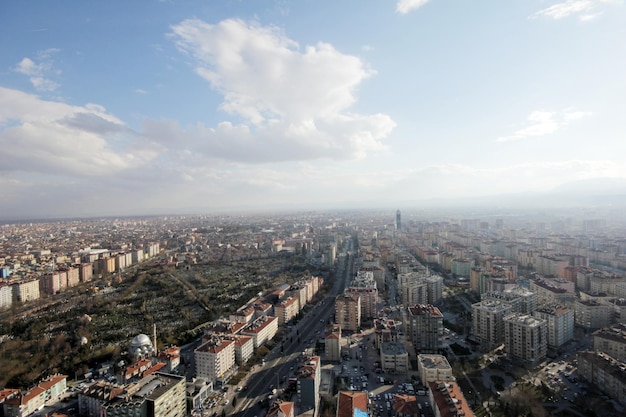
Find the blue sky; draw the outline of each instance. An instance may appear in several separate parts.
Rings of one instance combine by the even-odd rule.
[[[626,177],[626,117],[626,9],[622,0],[405,1],[130,1],[6,1],[0,5],[0,217],[167,213],[197,208],[202,211],[235,208],[336,208],[368,201],[393,206],[396,202],[548,191],[574,181]]]

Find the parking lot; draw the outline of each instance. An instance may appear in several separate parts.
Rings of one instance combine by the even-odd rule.
[[[369,410],[372,416],[388,417],[394,415],[393,408],[393,399],[395,394],[416,395],[421,414],[425,417],[433,417],[434,415],[424,387],[413,381],[408,374],[391,374],[382,372],[380,368],[380,359],[378,351],[373,344],[373,335],[370,330],[356,337],[352,338],[348,352],[343,358],[340,364],[334,367],[334,372],[341,384],[340,389],[367,392],[368,398]],[[417,395],[418,392],[425,395]]]

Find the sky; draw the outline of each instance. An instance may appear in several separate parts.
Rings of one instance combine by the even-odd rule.
[[[0,217],[129,215],[284,208],[310,209],[352,207],[370,204],[400,206],[401,202],[546,192],[583,181],[626,180],[626,6],[622,0],[397,0],[288,1],[284,0],[134,0],[82,1],[4,0],[0,8]]]

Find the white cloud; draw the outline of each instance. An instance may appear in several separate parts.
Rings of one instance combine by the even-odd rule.
[[[406,14],[413,10],[417,9],[422,6],[426,4],[429,0],[398,0],[396,7],[396,11],[402,14]]]
[[[148,150],[139,151],[114,150],[110,144],[119,136],[135,136],[121,121],[106,112],[104,108],[97,105],[73,106],[62,103],[43,100],[33,95],[11,89],[0,87],[0,171],[11,172],[36,172],[55,175],[106,176],[147,163],[156,155]]]
[[[25,57],[19,62],[15,68],[15,71],[27,75],[35,75],[41,72],[40,66],[36,64],[29,58]]]
[[[29,76],[29,79],[34,88],[38,91],[55,91],[60,85],[47,77],[51,74],[58,74],[59,71],[53,69],[53,65],[52,56],[60,51],[54,47],[37,53],[37,62],[25,56],[15,67],[14,70],[19,73]]]
[[[558,113],[541,110],[532,112],[527,118],[528,122],[526,127],[519,129],[512,134],[507,136],[497,137],[496,142],[508,142],[548,135],[555,132],[566,125],[570,122],[591,115],[591,112],[577,111],[566,111]]]
[[[51,80],[40,77],[30,77],[30,80],[34,88],[39,91],[55,91],[59,86],[59,84]]]
[[[611,0],[566,0],[536,12],[530,16],[531,19],[542,18],[548,18],[558,20],[572,16],[576,16],[581,21],[588,21],[597,17],[602,13],[596,11],[601,5],[610,3],[617,4],[621,2]]]
[[[231,120],[213,128],[200,126],[192,133],[205,155],[235,160],[266,162],[322,158],[345,159],[364,157],[368,151],[384,148],[382,141],[396,125],[390,117],[382,114],[362,115],[352,113],[348,110],[357,100],[355,91],[362,82],[374,74],[358,57],[343,54],[326,42],[302,48],[275,27],[264,27],[257,24],[231,19],[213,25],[197,19],[189,19],[173,27],[171,35],[179,49],[192,58],[195,71],[223,96],[221,109],[244,122],[240,125]]]

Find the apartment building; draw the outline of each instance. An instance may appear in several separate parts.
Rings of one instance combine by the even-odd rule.
[[[380,357],[381,367],[384,372],[395,374],[407,374],[409,367],[408,353],[403,343],[399,342],[382,342],[380,349]]]
[[[327,329],[325,337],[325,359],[329,361],[339,362],[341,358],[341,326],[337,325],[333,325],[328,328]]]
[[[527,314],[531,314],[537,307],[537,298],[536,294],[529,290],[518,286],[514,286],[503,291],[490,291],[484,294],[481,299],[486,300],[498,300],[506,302],[510,304],[512,308],[512,312]]]
[[[392,405],[392,409],[397,417],[407,417],[420,416],[421,414],[420,409],[421,405],[418,405],[417,397],[415,395],[399,394],[394,394],[391,405]]]
[[[93,264],[91,263],[79,263],[81,264],[76,264],[76,269],[78,270],[79,274],[79,281],[82,282],[88,282],[92,280],[93,274]]]
[[[427,285],[428,297],[428,304],[436,304],[440,302],[442,298],[443,294],[443,277],[436,275],[430,275],[424,278]]]
[[[46,401],[53,400],[58,400],[67,388],[67,376],[57,374],[49,377],[42,381],[36,386],[25,392],[12,392],[9,389],[9,394],[0,404],[4,411],[4,417],[25,417],[39,410],[44,406]]]
[[[530,315],[515,313],[506,316],[503,320],[505,333],[505,348],[509,355],[513,357],[532,364],[536,364],[546,357],[548,344],[547,337],[547,321]]]
[[[406,333],[413,344],[416,352],[423,353],[438,353],[443,347],[443,315],[437,307],[429,304],[419,304],[407,308],[407,312]]]
[[[298,305],[298,312],[308,303],[308,298],[309,288],[305,285],[296,283],[291,285],[289,289],[286,293],[287,296],[292,298],[297,299]]]
[[[244,335],[248,335],[253,338],[254,348],[256,350],[260,346],[264,345],[268,341],[273,339],[278,330],[278,320],[276,317],[268,316],[261,316],[243,328],[239,333]]]
[[[589,281],[589,292],[591,293],[600,294],[604,293],[605,294],[616,295],[618,291],[618,285],[622,284],[626,282],[624,277],[619,275],[611,274],[592,274]]]
[[[451,272],[457,276],[462,277],[469,278],[471,269],[475,266],[473,259],[463,258],[456,258],[452,260],[451,267]]]
[[[442,382],[437,381],[428,383],[429,393],[429,398],[436,416],[441,417],[473,417],[474,414],[461,389],[456,382],[451,381],[447,382]]]
[[[578,367],[577,374],[609,396],[618,401],[623,405],[626,405],[626,368],[623,362],[612,357],[604,352],[596,351],[581,351],[577,353]]]
[[[316,410],[317,413],[320,395],[321,375],[321,361],[319,356],[309,356],[304,358],[302,364],[298,369],[296,374],[297,382],[297,391],[300,404],[301,410]]]
[[[358,391],[340,391],[337,397],[337,408],[336,417],[351,417],[368,416],[368,398],[367,393]]]
[[[194,354],[196,369],[196,375],[206,379],[215,385],[219,385],[227,380],[233,373],[236,368],[235,355],[235,342],[232,340],[214,337],[194,350]]]
[[[626,362],[626,324],[619,323],[598,330],[593,333],[593,348],[597,351],[603,352],[612,357],[623,362]]]
[[[606,302],[611,306],[612,310],[612,321],[616,323],[626,323],[626,298],[611,298]]]
[[[264,417],[295,417],[295,404],[292,402],[277,400],[272,403],[269,408]]]
[[[401,331],[399,323],[396,323],[393,319],[383,318],[374,320],[374,332],[375,336],[374,343],[376,348],[380,348],[381,344],[384,342],[397,342],[399,334]]]
[[[564,344],[573,339],[574,335],[574,311],[570,308],[564,305],[556,304],[547,304],[537,308],[533,313],[533,316],[546,321],[547,325],[547,339],[548,347],[552,349],[557,349]]]
[[[589,330],[607,327],[611,324],[611,318],[612,310],[610,305],[591,300],[577,300],[574,303],[574,312],[575,324]]]
[[[574,283],[564,280],[550,280],[542,277],[538,277],[535,279],[530,279],[530,291],[534,292],[537,296],[537,304],[539,305],[553,303],[566,304],[570,304],[575,297],[575,287]]]
[[[445,356],[436,354],[417,354],[418,373],[421,384],[426,386],[429,382],[442,381],[454,381],[455,379],[451,366]]]
[[[401,297],[403,304],[407,306],[418,304],[435,304],[439,302],[443,293],[443,278],[437,275],[429,275],[427,270],[416,272],[407,272],[402,274],[398,274],[398,291]]]
[[[186,398],[186,386],[185,377],[157,372],[142,378],[138,383],[119,385],[100,381],[90,386],[78,395],[79,415],[87,417],[185,417],[187,413]]]
[[[335,323],[341,326],[342,329],[352,331],[356,331],[360,328],[361,322],[361,297],[357,294],[344,293],[336,297],[335,304]]]
[[[13,298],[13,290],[11,285],[4,283],[0,283],[0,310],[7,309],[12,306]]]
[[[367,319],[376,317],[377,313],[378,290],[373,279],[370,283],[358,282],[353,281],[353,283],[346,290],[347,293],[357,295],[361,297],[361,319]]]
[[[40,285],[38,279],[26,279],[28,280],[19,281],[11,284],[13,292],[13,301],[26,302],[35,300],[40,299]]]
[[[428,304],[428,286],[426,282],[422,280],[416,281],[406,282],[402,285],[398,287],[398,292],[401,298],[402,305]]]
[[[277,317],[279,326],[283,326],[290,322],[294,317],[296,317],[300,310],[300,303],[298,298],[288,297],[277,304],[274,307],[275,316]]]
[[[45,406],[45,389],[37,386],[23,393],[19,394],[6,399],[3,405],[4,417],[25,417],[30,415],[41,409]]]
[[[254,342],[252,336],[242,335],[233,335],[231,336],[235,342],[235,361],[238,365],[242,365],[246,363],[254,354]]]
[[[67,271],[54,271],[54,272],[45,274],[40,277],[39,280],[40,293],[52,295],[64,290],[67,288]]]
[[[565,277],[565,268],[570,265],[570,255],[557,255],[551,256],[547,255],[543,255],[536,258],[536,262],[535,269],[538,273],[545,275],[550,275],[557,276],[563,278]]]
[[[485,300],[472,305],[472,324],[474,336],[481,346],[482,350],[491,350],[497,347],[504,342],[505,337],[504,330],[504,317],[511,313],[512,308],[510,304],[499,300]]]
[[[240,308],[234,312],[229,315],[229,321],[236,323],[243,323],[247,324],[253,320],[255,312],[255,310],[253,306],[248,305]]]

